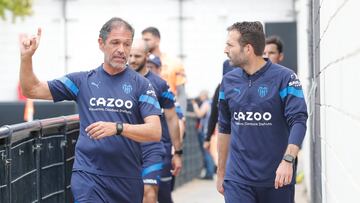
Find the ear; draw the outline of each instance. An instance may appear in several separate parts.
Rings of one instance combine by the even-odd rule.
[[[285,54],[281,53],[279,55],[279,62],[283,61],[284,57],[284,55]]]
[[[246,47],[246,49],[247,53],[251,53],[255,54],[254,51],[253,46],[251,44],[247,44]]]
[[[155,42],[158,47],[160,44],[160,38],[155,38]]]
[[[104,51],[104,43],[101,37],[99,37],[98,40],[99,47],[101,51]]]

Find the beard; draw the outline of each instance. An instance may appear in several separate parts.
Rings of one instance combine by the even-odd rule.
[[[150,53],[153,53],[154,49],[155,51],[155,46],[151,47],[149,46],[147,47]]]
[[[123,69],[126,65],[127,58],[126,56],[122,56],[124,57],[124,61],[122,62],[120,62],[113,60],[112,56],[108,55],[105,55],[104,58],[106,60],[103,60],[113,68],[116,69]]]
[[[116,69],[120,69],[124,68],[126,64],[124,63],[119,63],[110,61],[110,63],[109,63],[112,68]]]
[[[247,64],[246,60],[238,58],[235,59],[229,58],[230,60],[229,59],[229,64],[234,67],[242,67],[246,64]]]
[[[230,61],[230,65],[237,67],[243,67],[248,64],[248,59],[245,55],[244,52],[244,48],[241,48],[239,54],[233,57],[229,57]]]
[[[135,71],[138,72],[142,71],[146,66],[145,65],[146,63],[145,62],[141,64],[136,68],[135,67]]]

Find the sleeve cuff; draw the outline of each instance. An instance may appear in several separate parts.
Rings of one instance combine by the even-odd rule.
[[[292,127],[290,133],[288,144],[294,144],[300,147],[301,147],[302,143],[306,133],[306,124],[304,123],[295,123]]]

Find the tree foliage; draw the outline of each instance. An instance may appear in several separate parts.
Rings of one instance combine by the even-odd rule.
[[[28,16],[32,14],[32,0],[0,0],[0,18],[3,18],[1,19],[6,20],[6,11],[10,11],[12,14],[13,22],[18,17],[23,17]]]

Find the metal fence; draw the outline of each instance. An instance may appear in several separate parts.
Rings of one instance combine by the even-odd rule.
[[[1,127],[0,130],[0,203],[28,203],[26,202],[56,203],[73,202],[70,186],[70,181],[74,155],[75,146],[79,132],[79,119],[77,115],[47,119]],[[187,134],[184,141],[183,171],[176,179],[176,186],[179,186],[199,176],[202,166],[201,155],[198,142],[196,128],[196,118],[187,116]]]
[[[186,116],[186,135],[183,142],[183,148],[184,152],[183,159],[183,168],[181,174],[177,177],[176,178],[175,187],[177,187],[195,178],[199,177],[203,165],[203,161],[201,152],[199,148],[198,133],[196,129],[196,127],[197,119],[193,116],[188,116],[190,115]]]
[[[60,117],[0,127],[0,202],[3,203],[47,202],[51,203],[60,202],[72,202],[72,196],[70,190],[70,183],[71,171],[74,158],[74,150],[79,131],[78,115],[72,116]]]

